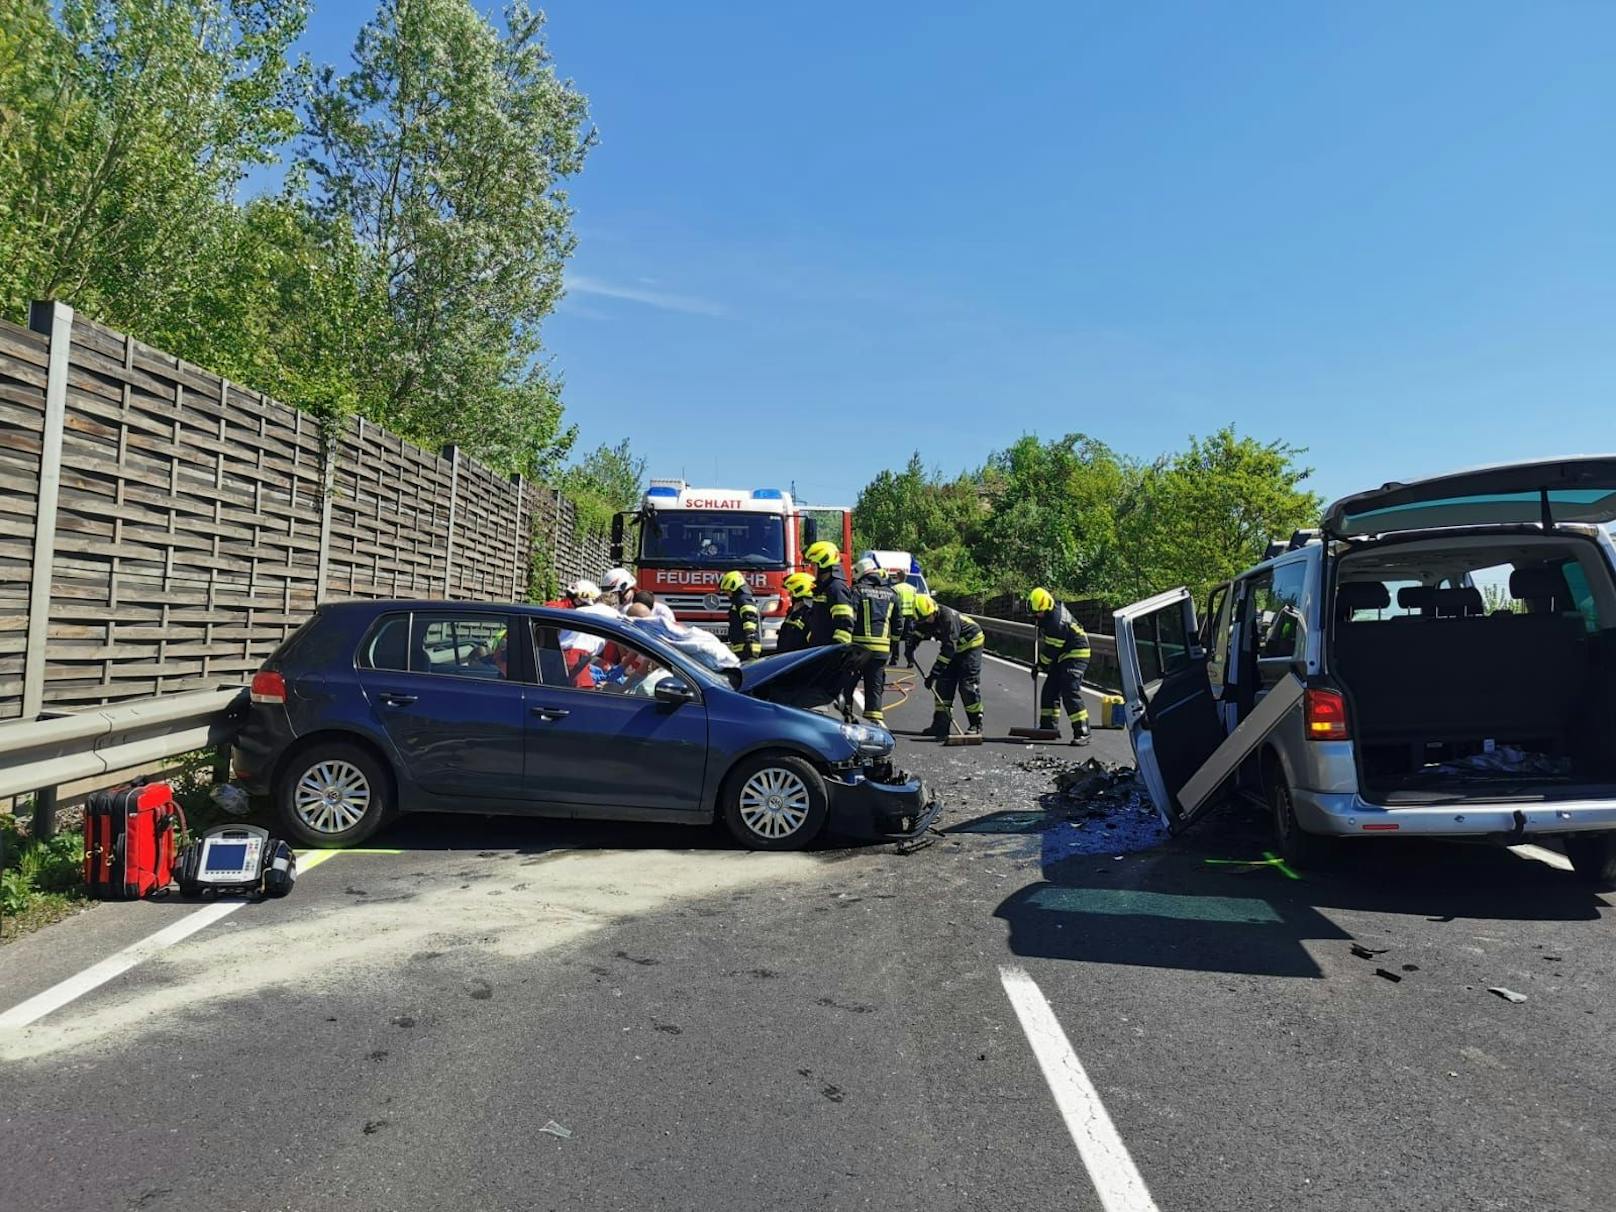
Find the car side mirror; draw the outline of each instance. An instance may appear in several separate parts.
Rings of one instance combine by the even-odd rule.
[[[695,701],[698,696],[695,688],[681,679],[671,677],[660,680],[653,689],[654,698],[660,703],[675,706]]]

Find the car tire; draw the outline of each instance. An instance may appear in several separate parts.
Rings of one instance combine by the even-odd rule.
[[[721,807],[725,823],[734,837],[749,849],[769,851],[798,850],[808,845],[823,830],[828,811],[828,797],[821,775],[807,760],[786,754],[761,754],[743,760],[732,771],[725,784]]]
[[[1335,853],[1335,844],[1332,839],[1305,832],[1300,826],[1295,813],[1293,797],[1287,781],[1278,766],[1269,767],[1267,782],[1267,794],[1276,840],[1276,849],[1283,862],[1292,867],[1319,869],[1328,866]]]
[[[316,744],[295,754],[279,776],[274,797],[275,814],[286,839],[299,846],[327,849],[351,847],[369,838],[390,816],[393,786],[387,770],[369,750],[351,743],[335,741]]]
[[[1597,888],[1608,889],[1616,886],[1616,833],[1598,832],[1566,835],[1564,839],[1565,850],[1575,873],[1580,880]]]

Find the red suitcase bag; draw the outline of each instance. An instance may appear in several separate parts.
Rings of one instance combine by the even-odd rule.
[[[183,817],[168,783],[154,782],[95,793],[88,800],[85,815],[85,881],[90,894],[105,899],[137,899],[168,888],[172,878],[177,836]]]

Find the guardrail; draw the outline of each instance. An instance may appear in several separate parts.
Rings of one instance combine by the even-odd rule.
[[[971,614],[972,618],[991,636],[1010,641],[1008,654],[1019,659],[1030,660],[1036,658],[1037,628],[1035,624]],[[1116,663],[1116,642],[1113,636],[1090,632],[1088,636],[1093,655],[1084,679],[1086,684],[1095,688],[1114,691],[1120,689],[1120,679]]]
[[[34,720],[0,725],[0,798],[35,793],[34,835],[47,838],[53,832],[57,789],[66,784],[103,777],[227,741],[234,732],[247,691],[242,685],[212,690],[182,693],[79,712],[49,712]]]

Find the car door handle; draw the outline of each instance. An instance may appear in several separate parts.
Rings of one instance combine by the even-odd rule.
[[[384,704],[391,706],[405,706],[416,703],[418,696],[413,694],[393,693],[384,693],[380,696]]]
[[[565,718],[570,714],[570,710],[539,706],[531,707],[531,713],[536,716],[547,721],[553,721]]]

